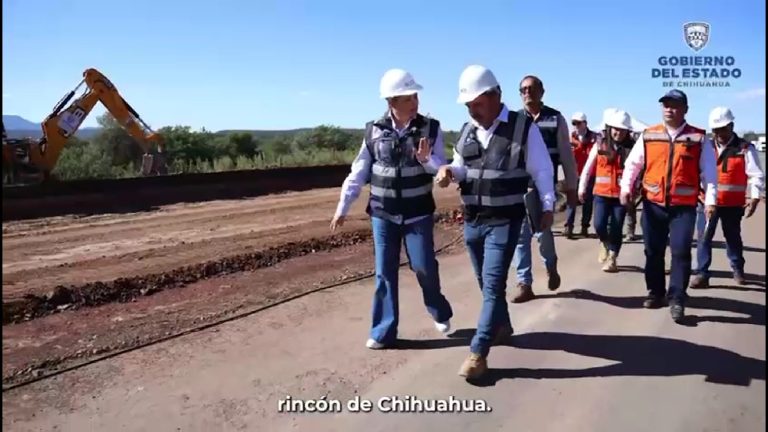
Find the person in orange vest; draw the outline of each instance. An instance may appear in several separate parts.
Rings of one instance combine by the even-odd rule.
[[[604,263],[602,270],[606,272],[618,272],[616,261],[622,245],[622,231],[627,209],[620,201],[620,181],[624,168],[624,164],[635,142],[631,136],[632,126],[630,115],[622,110],[618,110],[609,114],[605,121],[605,130],[591,150],[581,175],[579,185],[579,198],[583,201],[587,199],[588,193],[587,185],[594,178],[593,189],[595,211],[594,224],[600,243],[599,262]]]
[[[674,88],[658,100],[662,105],[663,123],[645,129],[627,158],[621,182],[621,201],[625,206],[630,203],[634,183],[642,170],[642,227],[646,260],[645,267],[645,281],[648,294],[643,304],[645,308],[659,308],[668,300],[671,318],[680,324],[685,318],[685,305],[691,273],[691,249],[696,221],[699,188],[703,186],[705,193],[705,214],[709,220],[715,212],[717,188],[716,162],[713,151],[707,151],[712,144],[705,130],[688,124],[685,118],[688,111],[687,94]],[[669,241],[672,260],[668,288],[665,282],[665,253]]]
[[[715,147],[705,149],[712,152],[717,158],[717,182],[718,186],[715,215],[707,223],[703,214],[703,207],[699,204],[699,216],[697,222],[697,274],[691,282],[690,288],[704,288],[709,286],[710,270],[712,255],[712,242],[718,222],[722,223],[722,231],[726,241],[726,251],[733,273],[734,280],[739,284],[745,283],[744,268],[743,245],[740,225],[746,209],[746,218],[751,217],[757,208],[764,185],[764,175],[755,146],[734,133],[734,117],[732,111],[725,107],[717,107],[710,112],[709,125],[714,136]]]
[[[571,118],[571,122],[575,129],[570,136],[570,141],[576,163],[577,172],[581,176],[589,154],[597,139],[598,134],[589,129],[587,123],[587,116],[581,112],[575,112]],[[585,185],[587,192],[583,200],[580,200],[582,205],[581,226],[580,236],[587,238],[593,210],[593,202],[590,185]],[[573,230],[575,221],[576,207],[569,205],[566,211],[565,236],[569,239],[573,239]]]

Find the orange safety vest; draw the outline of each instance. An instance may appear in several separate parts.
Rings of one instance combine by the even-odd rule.
[[[683,206],[696,206],[700,187],[700,170],[699,166],[702,149],[702,145],[706,132],[702,129],[691,126],[687,124],[677,138],[673,142],[664,125],[660,124],[648,128],[642,133],[645,155],[645,163],[643,183],[644,197],[648,200],[660,205]]]
[[[620,155],[603,140],[600,145],[595,164],[595,182],[593,190],[594,195],[612,198],[620,198],[620,181],[623,170],[622,162]]]
[[[746,155],[749,144],[741,139],[738,145],[739,153],[731,154],[727,158],[719,157],[716,148],[712,146],[718,161],[717,172],[718,170],[717,195],[717,206],[725,206],[729,207],[740,206],[744,206],[746,199],[746,194],[748,182],[748,177],[746,171]]]
[[[586,164],[590,151],[596,140],[596,135],[592,130],[587,130],[586,136],[585,136],[583,141],[579,139],[577,131],[571,133],[570,141],[575,159],[578,174],[581,175],[582,171]]]

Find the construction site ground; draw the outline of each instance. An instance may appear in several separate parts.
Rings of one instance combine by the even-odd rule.
[[[765,203],[744,226],[748,283],[738,287],[732,282],[722,244],[715,248],[712,288],[691,291],[688,320],[682,325],[672,323],[667,309],[645,310],[640,307],[644,293],[642,243],[632,242],[622,250],[619,275],[600,272],[595,239],[557,240],[563,284],[558,292],[546,292],[546,278],[534,247],[535,288],[540,298],[523,305],[509,304],[516,333],[509,345],[494,348],[489,359],[492,370],[485,381],[468,384],[456,374],[475,328],[481,297],[454,217],[459,198],[453,189],[438,191],[439,208],[446,214],[435,227],[443,288],[454,309],[453,332],[447,337],[437,334],[423,306],[414,275],[404,266],[401,271],[400,350],[368,351],[364,346],[370,321],[371,278],[338,285],[238,319],[135,350],[45,379],[48,373],[264,307],[323,286],[370,273],[374,263],[364,199],[359,200],[342,232],[332,236],[327,228],[340,191],[334,188],[240,200],[170,206],[146,213],[41,219],[6,223],[3,228],[3,303],[14,304],[15,321],[3,324],[3,383],[12,386],[37,377],[39,381],[3,391],[3,425],[14,431],[39,430],[431,430],[748,431],[765,429]],[[444,414],[384,412],[375,404],[385,396],[410,397],[425,399],[483,400],[491,411]],[[301,400],[320,399],[346,401],[358,397],[374,402],[371,413],[316,413],[280,412],[279,401],[290,397]]]
[[[372,244],[364,197],[356,202],[343,229],[333,235],[328,227],[340,194],[338,187],[247,199],[167,206],[150,212],[82,217],[60,217],[5,223],[3,227],[3,297],[4,313],[3,344],[3,380],[8,384],[56,370],[118,350],[129,348],[289,298],[325,285],[365,275],[373,269]],[[454,190],[436,191],[439,210],[446,215],[436,226],[436,247],[440,247],[455,239],[459,230],[453,221],[459,198]]]

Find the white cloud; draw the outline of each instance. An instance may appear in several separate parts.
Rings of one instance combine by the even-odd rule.
[[[766,91],[765,86],[761,88],[756,88],[744,91],[736,94],[736,98],[744,100],[747,99],[753,99],[764,98],[766,95]]]

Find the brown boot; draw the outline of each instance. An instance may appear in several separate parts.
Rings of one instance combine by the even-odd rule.
[[[514,303],[522,303],[526,302],[535,298],[535,295],[530,285],[522,283],[518,283],[512,301]]]
[[[464,377],[468,379],[476,379],[482,376],[487,370],[487,363],[486,358],[481,356],[478,354],[471,353],[461,366],[459,371],[459,375]]]
[[[496,346],[497,345],[502,345],[506,343],[510,337],[514,334],[514,330],[511,325],[506,324],[499,327],[496,331],[496,333],[492,342],[492,345]]]
[[[709,286],[708,279],[700,275],[696,275],[691,281],[689,284],[689,288],[695,289],[700,288],[706,288]]]

